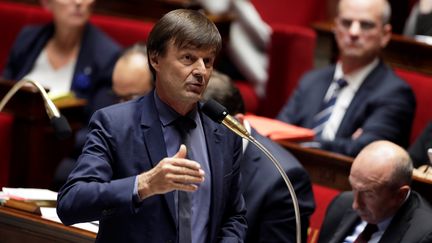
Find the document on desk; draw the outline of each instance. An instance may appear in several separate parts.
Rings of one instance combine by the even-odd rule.
[[[18,200],[22,200],[43,201],[56,201],[57,199],[57,192],[52,191],[47,189],[27,188],[15,188],[3,187],[2,190],[5,194],[11,198]]]
[[[48,207],[41,207],[40,210],[41,210],[42,218],[61,223],[61,222],[56,212],[56,208]],[[99,222],[97,221],[91,221],[93,222],[80,223],[72,225],[70,226],[74,227],[97,233],[99,228]]]

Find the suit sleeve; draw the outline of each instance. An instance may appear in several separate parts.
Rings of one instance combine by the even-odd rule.
[[[113,130],[109,125],[114,123],[109,117],[104,115],[103,111],[97,111],[89,123],[90,132],[83,150],[83,154],[79,158],[76,167],[71,173],[66,183],[59,192],[58,196],[57,213],[64,224],[68,225],[80,222],[99,220],[102,215],[112,214],[124,212],[133,213],[133,191],[135,176],[117,179],[113,179],[114,161],[112,151],[116,149],[112,142]]]
[[[299,83],[299,85],[297,89],[296,88],[293,94],[288,100],[279,113],[276,118],[277,119],[290,124],[297,125],[301,124],[301,119],[299,116],[302,112],[301,113],[302,106],[305,102],[304,97],[308,96],[307,95],[307,89],[305,84],[304,77]]]

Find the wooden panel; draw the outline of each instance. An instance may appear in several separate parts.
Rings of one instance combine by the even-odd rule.
[[[351,165],[354,159],[350,157],[318,149],[309,148],[305,148],[295,143],[284,141],[277,141],[283,146],[289,150],[300,162],[308,172],[311,178],[312,182],[318,184],[340,190],[351,190],[348,178],[350,171]],[[411,187],[425,198],[432,203],[432,180],[419,176],[416,170],[413,174],[413,181]]]
[[[24,242],[39,243],[66,242],[94,242],[96,235],[95,233],[72,227],[65,226],[65,225],[44,219],[39,216],[5,207],[0,207],[0,228],[1,242],[10,243],[20,243]]]

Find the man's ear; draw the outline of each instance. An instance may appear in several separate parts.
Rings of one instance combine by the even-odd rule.
[[[405,199],[410,190],[410,186],[406,185],[402,186],[399,189],[398,196],[400,201],[403,202]]]
[[[153,54],[149,54],[150,65],[152,66],[154,70],[159,71],[159,61],[158,59],[159,55],[154,53]]]
[[[383,27],[383,36],[381,42],[381,47],[384,48],[386,47],[388,43],[391,39],[392,33],[392,26],[389,24],[385,24]]]

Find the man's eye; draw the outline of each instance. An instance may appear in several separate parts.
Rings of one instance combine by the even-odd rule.
[[[374,28],[375,28],[376,24],[374,22],[368,21],[360,21],[360,26],[362,30],[370,30]]]
[[[342,19],[341,21],[341,25],[346,28],[350,28],[353,21],[351,20],[346,19]]]

